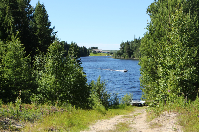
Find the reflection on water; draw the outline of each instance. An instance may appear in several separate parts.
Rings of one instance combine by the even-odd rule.
[[[100,75],[101,77],[101,82],[102,80],[106,81],[106,90],[110,93],[118,93],[119,98],[123,97],[126,93],[130,93],[133,94],[133,99],[140,99],[142,94],[142,92],[140,89],[140,83],[139,79],[140,75],[140,66],[138,65],[139,61],[137,60],[128,60],[114,59],[107,56],[90,56],[88,57],[81,57],[82,64],[80,65],[84,68],[83,69],[87,76],[88,83],[89,83],[93,80],[95,80],[95,82]],[[126,72],[124,72],[124,69],[129,70]]]

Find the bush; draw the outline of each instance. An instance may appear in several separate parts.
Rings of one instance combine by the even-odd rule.
[[[126,94],[123,98],[122,96],[121,103],[122,104],[129,106],[131,101],[132,101],[133,94]]]
[[[109,95],[107,92],[106,90],[105,92],[105,82],[101,82],[100,79],[101,78],[99,75],[99,79],[98,77],[97,82],[93,81],[91,81],[90,86],[90,99],[89,97],[90,103],[90,107],[94,109],[101,105],[103,105],[107,110],[109,106],[110,93]]]
[[[36,81],[38,85],[37,91],[36,95],[39,103],[46,103],[46,102],[50,103],[54,105],[57,101],[61,104],[65,102],[68,102],[73,105],[84,108],[87,107],[89,95],[90,88],[88,86],[86,82],[87,82],[86,76],[84,74],[83,69],[80,65],[76,60],[76,57],[77,53],[73,50],[75,49],[73,43],[71,46],[69,50],[69,54],[65,57],[63,55],[64,48],[63,47],[58,41],[56,41],[52,44],[51,44],[48,50],[47,55],[43,56],[37,56],[34,64],[35,68]]]

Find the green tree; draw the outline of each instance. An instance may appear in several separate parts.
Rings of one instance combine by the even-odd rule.
[[[5,102],[14,102],[19,95],[19,94],[21,90],[21,97],[23,102],[30,102],[30,96],[31,94],[34,90],[34,85],[33,81],[31,68],[30,65],[30,59],[29,57],[25,57],[25,52],[23,46],[20,42],[19,39],[17,39],[12,36],[12,41],[7,41],[6,45],[5,43],[1,41],[0,44],[0,70],[1,76],[0,81],[1,86],[0,91],[1,99]]]
[[[199,81],[198,80],[198,73],[197,75],[199,69],[198,64],[199,59],[197,55],[198,55],[198,25],[198,16],[194,16],[190,15],[190,11],[185,9],[186,7],[190,9],[188,3],[190,1],[181,0],[173,1],[167,0],[169,1],[156,1],[149,6],[147,10],[151,18],[151,21],[147,27],[148,32],[144,36],[141,41],[141,48],[140,46],[141,56],[140,62],[141,68],[141,75],[142,75],[140,79],[142,87],[142,91],[144,92],[143,98],[147,100],[154,100],[155,103],[162,101],[174,101],[177,97],[182,95],[191,99],[195,98],[197,94]],[[191,12],[197,12],[197,9],[195,9]]]
[[[125,43],[124,50],[125,56],[126,58],[130,58],[131,56],[131,54],[130,45],[128,41],[126,42]]]
[[[30,26],[29,25],[31,18],[33,10],[31,5],[30,4],[30,0],[2,0],[4,1],[0,1],[0,7],[1,5],[0,12],[0,17],[1,15],[0,22],[1,26],[0,27],[0,39],[4,41],[5,43],[7,40],[11,40],[11,36],[13,35],[17,36],[20,40],[23,45],[24,43],[25,50],[27,55],[31,53],[31,50],[30,50],[33,44],[31,37],[32,37],[31,32]]]
[[[54,28],[55,27],[51,28],[51,23],[48,18],[49,17],[46,10],[44,5],[39,2],[36,5],[36,6],[33,13],[33,17],[30,23],[30,25],[32,29],[33,34],[34,34],[33,38],[35,42],[35,45],[31,47],[33,47],[33,52],[37,53],[36,52],[37,49],[42,52],[46,53],[48,48],[50,45],[55,39],[55,33],[53,32]]]
[[[57,41],[56,41],[50,45],[48,49],[48,54],[44,56],[42,60],[41,61],[41,56],[37,57],[35,63],[38,86],[38,88],[37,97],[41,100],[39,101],[43,103],[45,102],[49,102],[53,104],[57,101],[61,103],[67,102],[67,101],[72,104],[83,108],[87,107],[89,102],[88,103],[89,94],[90,90],[87,85],[87,80],[82,68],[77,62],[75,57],[73,56],[77,54],[74,51],[75,48],[71,46],[69,50],[69,54],[65,57],[63,55],[64,47]],[[42,70],[41,68],[42,64],[44,64]]]
[[[114,58],[122,58],[120,57],[127,58],[139,58],[140,56],[140,50],[139,50],[141,42],[141,39],[139,38],[140,39],[136,39],[133,41],[122,42],[120,45],[120,50],[116,52],[118,53],[114,54]]]
[[[14,13],[13,16],[15,20],[15,24],[14,24],[16,28],[15,31],[15,32],[19,32],[18,36],[22,44],[24,44],[25,49],[26,53],[26,55],[27,57],[30,53],[32,56],[32,50],[31,50],[34,45],[34,41],[32,39],[33,34],[32,33],[30,25],[30,22],[32,18],[33,9],[31,5],[30,4],[30,0],[17,0],[18,6],[18,11],[15,15]]]
[[[6,0],[4,1],[0,1],[0,7],[1,5],[0,13],[1,17],[0,22],[1,26],[0,27],[1,34],[0,35],[1,38],[0,39],[4,41],[5,43],[8,39],[11,40],[11,36],[12,34],[16,35],[16,30],[18,30],[18,26],[21,24],[19,22],[20,16],[18,2],[15,0]]]

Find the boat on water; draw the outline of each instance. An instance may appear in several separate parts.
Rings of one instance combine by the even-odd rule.
[[[127,72],[129,70],[124,69],[124,72]]]
[[[126,72],[129,71],[125,69],[123,70],[119,70],[107,69],[103,69],[99,68],[99,69],[104,70],[115,71]]]

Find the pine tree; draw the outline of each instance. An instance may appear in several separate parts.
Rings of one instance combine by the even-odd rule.
[[[50,28],[51,24],[51,22],[49,21],[47,12],[44,5],[39,2],[38,2],[34,10],[33,14],[33,18],[31,22],[30,23],[31,27],[33,31],[34,36],[33,38],[35,41],[34,51],[35,53],[37,49],[41,52],[46,53],[47,51],[47,49],[50,45],[55,39],[55,33],[53,31],[54,28]]]
[[[32,49],[34,45],[34,43],[32,37],[33,36],[32,33],[30,25],[30,21],[32,18],[32,14],[33,10],[31,5],[30,4],[30,0],[3,0],[5,1],[0,1],[0,7],[1,5],[0,14],[1,18],[0,19],[0,25],[1,23],[0,30],[0,39],[4,41],[5,43],[7,40],[11,40],[11,36],[13,35],[18,37],[20,40],[22,44],[24,44],[26,55],[27,57],[30,53],[31,55],[33,54]]]
[[[18,16],[19,15],[18,12],[18,4],[16,0],[7,0],[3,1],[0,1],[0,7],[1,5],[0,12],[0,39],[4,41],[5,43],[7,39],[11,40],[11,36],[12,34],[16,34],[16,26],[15,28],[16,21],[14,17],[14,15]]]

